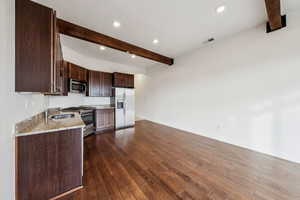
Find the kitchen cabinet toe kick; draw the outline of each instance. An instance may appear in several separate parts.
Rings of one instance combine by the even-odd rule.
[[[71,194],[80,190],[83,189],[84,186],[80,186],[78,187],[77,187],[73,189],[59,195],[55,197],[48,199],[51,200],[57,200],[61,198]]]

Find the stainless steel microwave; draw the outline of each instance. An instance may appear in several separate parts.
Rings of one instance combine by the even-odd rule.
[[[86,89],[87,87],[86,83],[77,81],[70,79],[70,83],[69,88],[70,93],[80,93],[84,94],[86,93]]]

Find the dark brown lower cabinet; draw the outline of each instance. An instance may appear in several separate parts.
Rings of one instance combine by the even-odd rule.
[[[95,113],[96,117],[96,131],[98,132],[102,132],[107,130],[111,130],[115,128],[114,123],[114,109],[99,109],[98,111],[97,109]]]
[[[66,130],[57,132],[26,136],[16,137],[16,200],[47,200],[58,196],[71,190],[73,190],[82,186],[82,163],[83,141],[81,129],[74,129],[70,130]]]
[[[56,13],[53,9],[29,0],[16,0],[15,3],[15,92],[40,92],[49,95],[62,95],[63,83],[62,67],[63,62],[63,58],[60,40],[60,36],[56,21],[57,22]]]

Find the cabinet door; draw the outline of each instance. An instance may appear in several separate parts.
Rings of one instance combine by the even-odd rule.
[[[77,67],[78,75],[78,79],[79,81],[83,81],[84,79],[84,74],[83,76],[84,73],[81,67],[77,66],[76,69]]]
[[[115,121],[114,117],[115,119],[114,113],[114,109],[110,109],[108,113],[108,128],[112,128],[112,130],[115,126],[114,123],[115,125]]]
[[[114,87],[129,88],[134,88],[134,75],[119,73],[114,73],[113,76],[113,85]]]
[[[89,71],[88,74],[88,94],[87,94],[88,96],[99,97],[111,97],[112,95],[112,75],[113,74],[109,73],[94,71]]]
[[[93,97],[99,97],[100,95],[100,82],[99,78],[100,80],[99,72],[95,71],[90,71],[92,70],[88,71],[88,94],[86,95]]]
[[[85,80],[83,81],[87,82],[87,76],[88,78],[87,74],[88,70],[87,69],[83,69],[83,79],[81,80]]]
[[[110,73],[103,73],[103,77],[102,88],[101,86],[102,90],[102,96],[105,97],[111,97],[112,95],[112,74]]]
[[[105,127],[105,116],[103,110],[96,110],[96,130],[99,131],[103,130]]]
[[[63,58],[61,45],[60,38],[60,34],[58,33],[56,33],[55,47],[56,51],[55,52],[55,83],[54,88],[55,88],[53,92],[55,94],[62,95],[64,90],[64,63]]]
[[[113,86],[116,87],[125,87],[125,78],[124,74],[120,73],[114,73],[113,76]]]
[[[70,63],[69,66],[69,78],[77,81],[87,82],[87,70],[77,65]]]
[[[101,109],[96,111],[96,130],[99,131],[114,129],[114,109]]]
[[[134,88],[134,75],[132,75],[128,74],[127,76],[126,83],[126,87],[129,88]]]
[[[68,96],[69,83],[68,74],[68,63],[67,61],[63,61],[63,90],[62,95],[64,96]]]
[[[98,81],[99,87],[100,93],[99,91],[100,94],[99,95],[100,97],[104,97],[105,94],[104,89],[105,89],[104,86],[104,72],[98,72],[99,78],[99,83]]]
[[[49,8],[28,0],[16,0],[15,19],[15,72],[15,92],[34,92],[51,93],[53,88],[53,76],[54,58],[53,54],[54,48],[54,11]]]
[[[82,136],[81,129],[73,129],[71,130],[67,130],[56,132],[20,137],[16,138],[16,181],[17,187],[16,191],[18,200],[42,200],[51,199],[61,194],[76,188],[82,185],[82,155],[83,151],[82,147]]]
[[[86,72],[87,70],[72,63],[69,63],[69,78],[77,81],[81,81],[86,82],[86,78],[87,76]]]
[[[77,67],[78,73],[78,79],[83,82],[87,82],[87,70],[81,67]]]
[[[75,80],[79,81],[79,71],[76,65],[75,65],[71,63],[69,63],[69,78]]]

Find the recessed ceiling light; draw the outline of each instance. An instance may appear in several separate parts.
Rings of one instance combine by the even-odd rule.
[[[120,22],[116,21],[115,22],[114,20],[113,25],[115,28],[119,28],[121,26]]]
[[[137,55],[133,54],[132,53],[131,58],[135,58],[136,56]]]
[[[107,48],[105,46],[101,46],[98,48],[102,51],[103,51]]]
[[[154,39],[153,42],[153,44],[158,44],[159,42],[159,40],[158,39]]]
[[[217,7],[216,12],[218,13],[222,13],[226,10],[226,6],[224,5],[220,5],[222,6]]]

